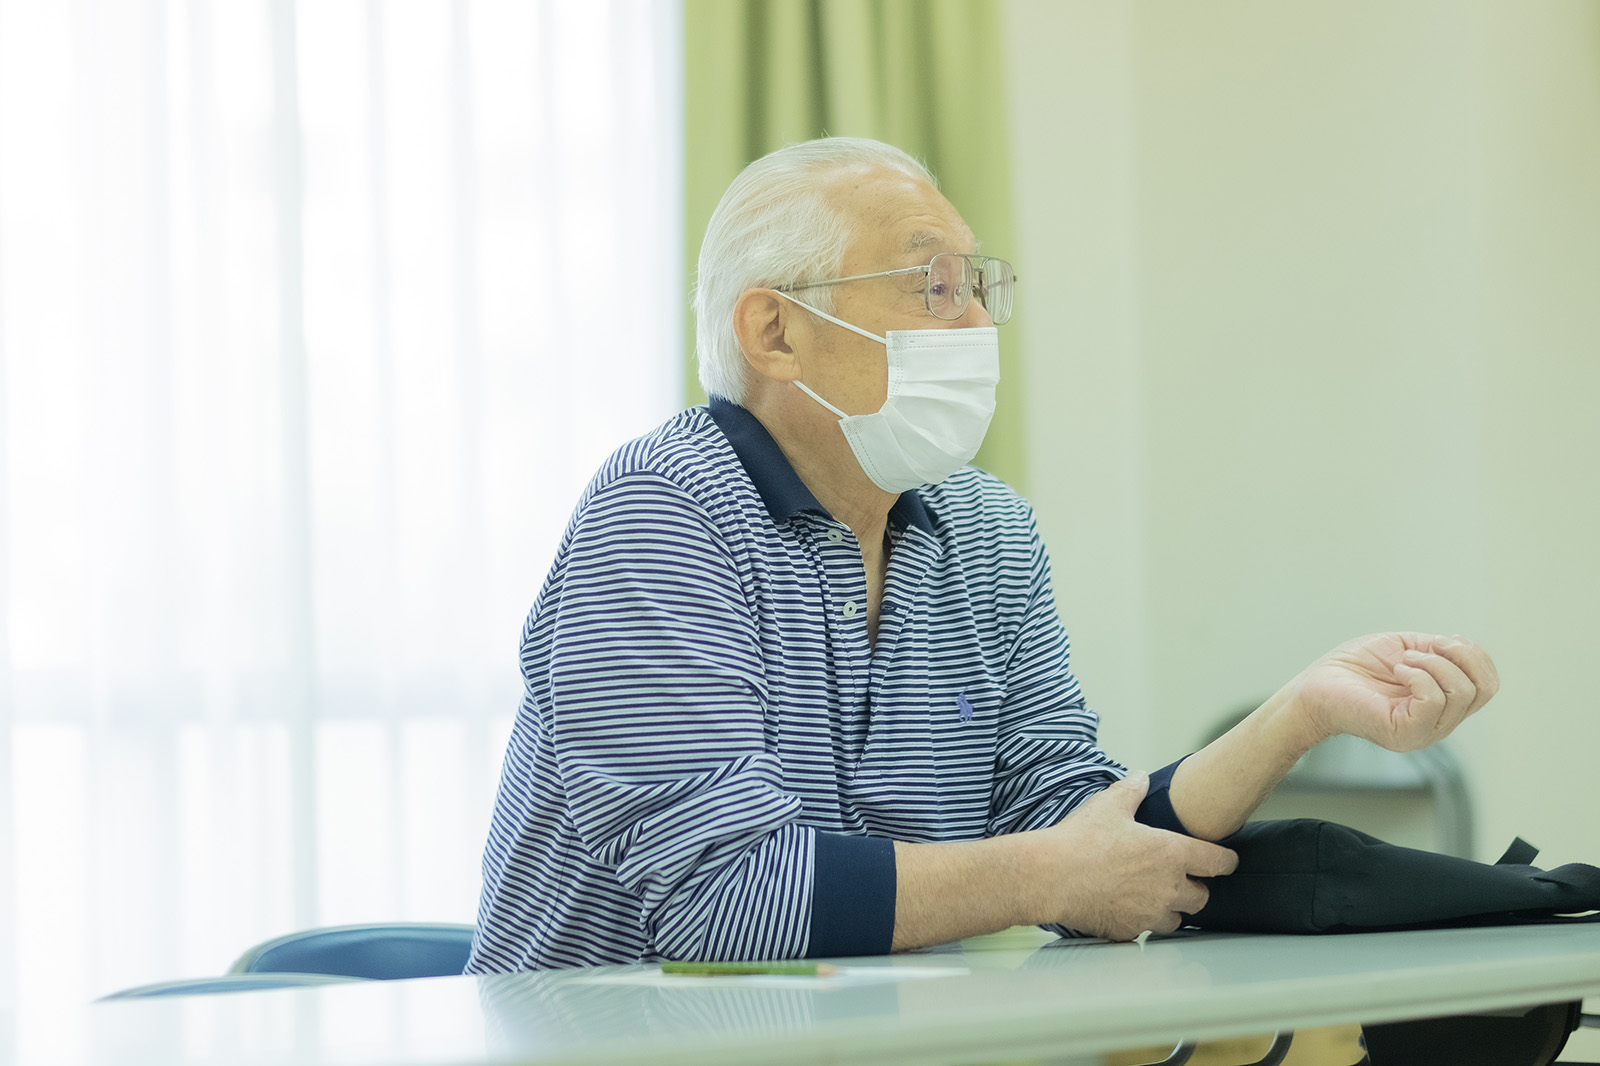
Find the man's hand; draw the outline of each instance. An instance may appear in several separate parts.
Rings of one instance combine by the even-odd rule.
[[[1141,825],[1133,818],[1148,789],[1148,778],[1141,774],[1110,785],[1052,827],[966,842],[927,844],[895,843],[897,890],[893,950],[898,951],[997,931],[1012,925],[1054,923],[1110,939],[1133,940],[1143,931],[1172,932],[1181,922],[1181,913],[1194,913],[1205,905],[1209,890],[1193,878],[1217,876],[1234,871],[1238,856],[1218,845]]]
[[[1403,752],[1426,747],[1447,735],[1469,715],[1481,708],[1499,689],[1499,676],[1489,655],[1480,646],[1464,638],[1412,633],[1388,633],[1363,637],[1344,643],[1313,663],[1290,684],[1289,690],[1316,742],[1340,733],[1361,736],[1389,750]]]
[[[1184,760],[1174,773],[1168,798],[1189,833],[1215,841],[1238,829],[1303,754],[1336,734],[1353,734],[1396,752],[1422,748],[1446,736],[1466,717],[1484,705],[1498,691],[1499,677],[1487,652],[1470,640],[1417,633],[1389,633],[1363,637],[1347,642],[1318,659],[1226,734]]]
[[[1207,886],[1193,879],[1229,874],[1237,867],[1237,854],[1218,845],[1142,825],[1133,816],[1146,794],[1149,778],[1140,773],[1115,783],[1086,801],[1055,826],[1034,832],[1038,861],[1044,864],[1037,882],[1045,891],[1037,906],[1035,922],[1054,922],[1114,940],[1132,940],[1145,930],[1166,934],[1180,927],[1183,913],[1196,913],[1208,900]]]

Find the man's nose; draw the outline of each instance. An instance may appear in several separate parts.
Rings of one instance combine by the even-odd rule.
[[[957,321],[957,325],[963,328],[982,328],[994,326],[994,322],[980,300],[974,295],[963,313]]]

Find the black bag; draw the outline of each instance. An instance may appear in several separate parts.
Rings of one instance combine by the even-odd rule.
[[[1495,865],[1393,845],[1348,827],[1315,819],[1254,821],[1219,843],[1236,851],[1240,862],[1234,874],[1208,880],[1209,902],[1185,923],[1205,930],[1283,933],[1341,933],[1465,926],[1600,921],[1600,904],[1600,869],[1586,864],[1569,864],[1547,871],[1529,865],[1538,852],[1519,837]]]
[[[1269,933],[1348,933],[1447,927],[1600,921],[1600,902],[1600,868],[1572,863],[1546,872],[1530,865],[1538,851],[1519,837],[1494,865],[1392,845],[1348,827],[1314,819],[1251,822],[1221,843],[1237,852],[1240,861],[1234,874],[1208,880],[1209,902],[1186,923],[1201,929]],[[1594,1024],[1577,1003],[1560,1003],[1489,1015],[1456,1016],[1363,1026],[1364,1063],[1374,1066],[1546,1066],[1555,1060],[1578,1023]]]

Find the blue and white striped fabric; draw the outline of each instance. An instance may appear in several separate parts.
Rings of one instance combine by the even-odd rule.
[[[867,639],[865,570],[852,531],[823,512],[760,423],[744,409],[719,401],[684,413],[614,454],[583,494],[523,633],[521,659],[527,689],[511,740],[484,860],[484,889],[469,974],[674,958],[741,959],[885,951],[893,923],[893,841],[957,841],[1047,826],[1125,772],[1095,746],[1097,723],[1068,668],[1068,642],[1055,613],[1048,560],[1027,503],[992,476],[971,468],[901,498],[890,517],[892,548],[875,648]]]

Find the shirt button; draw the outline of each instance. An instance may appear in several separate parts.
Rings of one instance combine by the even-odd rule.
[[[853,618],[856,614],[858,609],[855,601],[846,601],[843,607],[843,616],[847,619]]]
[[[842,540],[842,534],[836,529],[829,528],[826,535],[828,540],[833,543],[840,543]]]

